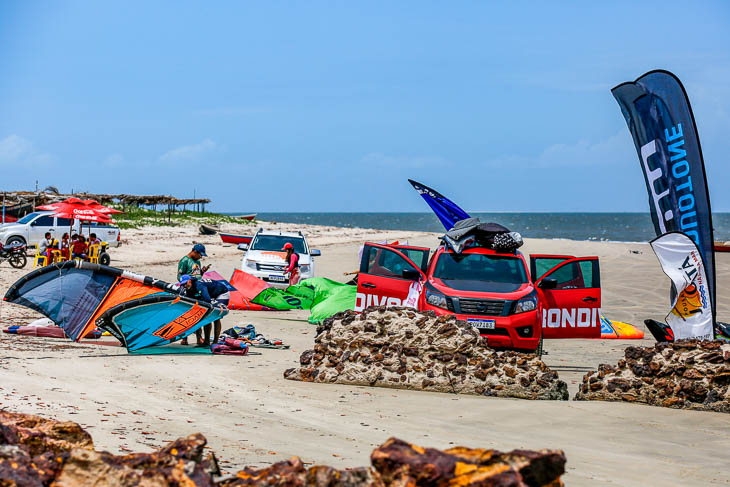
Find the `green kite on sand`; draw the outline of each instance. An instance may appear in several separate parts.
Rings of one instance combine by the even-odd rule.
[[[356,286],[346,284],[320,277],[316,277],[305,280],[298,284],[290,286],[283,290],[272,287],[265,289],[254,298],[252,302],[260,305],[279,310],[298,309],[309,309],[311,313],[307,321],[316,324],[341,311],[354,309],[356,301]]]

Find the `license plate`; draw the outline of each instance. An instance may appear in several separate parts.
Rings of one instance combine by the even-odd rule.
[[[270,281],[281,282],[286,282],[287,280],[288,279],[284,276],[274,275],[269,275],[269,279]]]
[[[468,323],[472,328],[494,330],[496,324],[495,320],[473,319],[467,319]]]

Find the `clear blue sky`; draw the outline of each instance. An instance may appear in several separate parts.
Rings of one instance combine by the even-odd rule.
[[[63,191],[194,194],[210,197],[218,211],[429,211],[405,180],[410,177],[435,187],[470,211],[648,211],[647,197],[634,146],[610,88],[658,67],[671,70],[683,80],[693,105],[704,152],[714,210],[730,211],[730,2],[352,2],[147,2],[42,2],[0,1],[0,191],[55,184]]]

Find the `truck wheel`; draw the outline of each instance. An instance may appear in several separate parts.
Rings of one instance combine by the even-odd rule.
[[[17,242],[18,243],[25,245],[26,243],[25,239],[23,237],[19,236],[13,236],[7,239],[6,245],[10,245]]]
[[[102,265],[108,266],[110,263],[111,262],[110,255],[106,253],[102,253],[99,257],[99,263]]]

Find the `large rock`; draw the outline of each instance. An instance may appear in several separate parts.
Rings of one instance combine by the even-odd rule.
[[[328,319],[318,328],[314,349],[301,354],[300,367],[285,371],[284,376],[288,379],[309,382],[338,383],[530,399],[568,399],[567,385],[558,379],[558,375],[534,355],[514,352],[498,352],[488,348],[485,340],[473,329],[451,315],[437,316],[432,312],[420,312],[406,308],[377,308],[367,308],[360,315],[350,311],[339,313]]]
[[[94,451],[91,436],[76,423],[56,421],[39,417],[0,410],[0,485],[36,486],[53,485],[58,487],[92,485],[100,487],[105,486],[214,486],[213,475],[220,474],[213,455],[204,456],[205,438],[199,434],[176,440],[161,450],[151,453],[118,456],[105,452]]]
[[[243,486],[324,487],[385,487],[376,472],[369,468],[357,468],[346,470],[339,470],[325,466],[313,466],[306,469],[299,457],[293,457],[286,461],[277,463],[262,469],[245,468],[233,476],[222,480],[219,485],[226,487]]]
[[[652,347],[628,347],[625,351],[625,358],[619,361],[617,365],[600,365],[597,372],[590,372],[585,376],[575,399],[638,402],[657,406],[725,412],[730,413],[730,342],[685,340],[672,343],[658,343]]]
[[[93,442],[91,436],[76,423],[68,421],[64,422],[47,419],[34,415],[14,413],[0,409],[0,444],[20,446],[32,456],[47,452],[64,452],[75,448],[88,449],[93,449]]]
[[[298,457],[261,469],[244,469],[233,478],[224,480],[220,485],[228,487],[243,486],[330,487],[401,487],[405,486],[444,487],[452,486],[537,487],[548,486],[555,487],[563,485],[560,479],[565,470],[566,459],[562,451],[531,451],[515,450],[506,454],[495,450],[473,449],[458,447],[444,451],[416,446],[392,437],[371,454],[372,468],[358,468],[344,471],[322,466],[316,466],[306,469]]]
[[[458,447],[444,451],[416,446],[393,437],[371,454],[372,467],[340,470],[326,466],[305,467],[298,457],[260,469],[245,468],[236,474],[222,478],[213,454],[204,455],[206,439],[199,433],[174,441],[164,448],[152,453],[141,453],[119,456],[94,450],[84,441],[78,447],[62,448],[51,442],[30,445],[19,442],[19,436],[0,437],[0,486],[111,487],[143,486],[147,487],[240,486],[263,487],[454,487],[500,486],[509,487],[557,487],[563,485],[560,479],[565,470],[566,459],[562,451],[533,451],[517,450],[507,453],[491,450]],[[61,423],[32,416],[0,411],[0,428],[10,428],[19,423],[39,425],[44,433],[61,424],[65,428],[72,426],[91,442],[89,435],[75,423]]]

